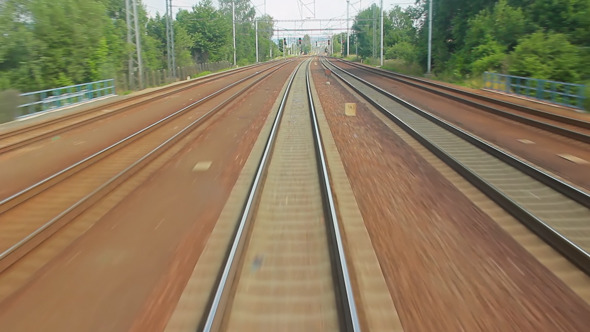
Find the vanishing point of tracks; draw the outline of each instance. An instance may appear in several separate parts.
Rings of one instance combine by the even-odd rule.
[[[206,316],[202,323],[202,331],[225,330],[313,330],[319,326],[329,330],[359,331],[360,327],[347,266],[343,243],[331,189],[318,123],[310,90],[308,60],[292,75],[276,116],[224,265]],[[267,255],[259,255],[260,251],[266,251]]]
[[[359,331],[360,327],[341,233],[324,154],[324,147],[310,92],[309,61],[305,61],[292,75],[283,96],[257,170],[234,233],[205,310],[191,313],[201,319],[198,330],[277,330],[282,329]],[[43,241],[111,192],[164,152],[182,144],[189,133],[200,133],[236,97],[244,94],[281,67],[279,63],[244,78],[187,106],[117,143],[0,202],[0,273],[34,249]],[[574,262],[585,272],[589,273],[589,195],[513,157],[470,134],[324,62],[341,79],[499,204]]]
[[[454,169],[575,264],[586,273],[590,275],[590,223],[590,195],[560,180],[530,164],[526,163],[461,129],[344,70],[338,68],[324,59],[323,64],[348,85]]]
[[[324,326],[331,330],[360,331],[359,323],[339,225],[317,120],[311,96],[307,61],[293,73],[281,103],[246,205],[217,288],[213,292],[209,312],[203,317],[202,326],[205,330],[248,326],[276,328],[280,326]],[[0,273],[36,249],[39,245],[103,198],[164,152],[180,142],[189,133],[196,130],[233,100],[282,67],[278,64],[244,78],[181,109],[120,141],[0,202]],[[257,256],[258,247],[273,246],[272,255]],[[259,269],[264,278],[249,280],[250,269]],[[256,283],[257,294],[252,298],[252,283]]]

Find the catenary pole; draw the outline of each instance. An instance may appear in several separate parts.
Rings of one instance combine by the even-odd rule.
[[[173,76],[176,80],[177,76],[176,67],[175,54],[174,33],[174,22],[173,17],[172,0],[169,0],[169,4],[170,8],[169,12],[170,16],[170,41],[171,49],[172,69]]]
[[[255,31],[256,37],[255,35],[256,51],[256,63],[260,62],[259,61],[259,53],[258,36],[258,19],[255,19]]]
[[[165,14],[166,20],[165,19],[166,25],[166,35],[167,63],[167,67],[170,72],[172,68],[171,50],[170,39],[170,18],[169,11],[170,7],[169,4],[169,0],[166,0],[166,10]]]
[[[349,12],[350,0],[347,0],[347,20],[346,18],[347,24],[347,43],[346,56],[350,55],[349,54],[349,19]]]
[[[234,68],[237,64],[236,53],[236,40],[235,21],[235,3],[236,2],[232,1],[232,20],[233,40],[233,62]]]
[[[428,50],[427,69],[427,73],[430,74],[431,70],[431,63],[432,43],[432,6],[433,8],[432,1],[434,0],[429,0],[429,24],[428,45]]]
[[[380,18],[380,66],[383,67],[384,63],[384,15],[383,4],[383,0],[381,0],[380,3],[380,9],[381,13]]]
[[[137,4],[137,0],[133,0],[133,10],[134,22],[135,38],[137,58],[138,67],[139,87],[141,89],[143,89],[143,66],[142,57],[141,53],[142,53],[141,47],[140,32],[138,23]]]
[[[130,8],[129,4],[129,0],[125,0],[125,6],[127,29],[127,41],[128,45],[132,45],[133,41],[132,40],[132,28]],[[128,70],[129,88],[133,90],[134,82],[133,76],[134,74],[134,65],[133,56],[131,52],[130,51],[128,58]]]

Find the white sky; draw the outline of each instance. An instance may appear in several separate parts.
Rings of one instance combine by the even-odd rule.
[[[337,22],[328,20],[333,19],[346,19],[347,0],[251,0],[252,5],[256,8],[257,16],[266,13],[270,15],[276,20],[275,27],[293,29],[299,29],[303,28],[308,29],[329,28],[346,30],[346,21]],[[350,17],[352,20],[359,10],[365,9],[373,3],[379,4],[379,0],[350,0]],[[142,0],[146,7],[150,15],[154,16],[156,12],[165,13],[165,0]],[[414,4],[415,0],[383,0],[383,6],[387,11],[396,5],[404,7]],[[197,4],[200,0],[172,0],[172,4],[175,9],[183,8],[189,10],[193,5]],[[289,32],[288,35],[302,35],[305,33],[312,35],[324,35],[329,32],[311,31],[307,32],[304,31],[300,32]],[[321,19],[323,22],[280,22],[280,20],[299,20],[309,18]],[[329,33],[337,33],[340,31],[330,31]],[[214,5],[217,6],[217,1],[213,1]]]

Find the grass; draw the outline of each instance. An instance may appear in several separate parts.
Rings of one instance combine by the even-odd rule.
[[[194,76],[194,78],[200,77],[208,75],[212,73],[211,71],[205,71],[201,72]]]
[[[398,59],[388,59],[384,61],[383,69],[396,72],[402,74],[414,76],[418,76],[422,77],[424,74],[422,68],[418,65],[414,63],[409,64],[402,60]]]

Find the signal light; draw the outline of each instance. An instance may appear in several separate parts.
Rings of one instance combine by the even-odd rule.
[[[301,38],[298,39],[298,44],[301,45],[302,41],[301,42]]]
[[[328,40],[328,45],[330,45],[331,40]]]

